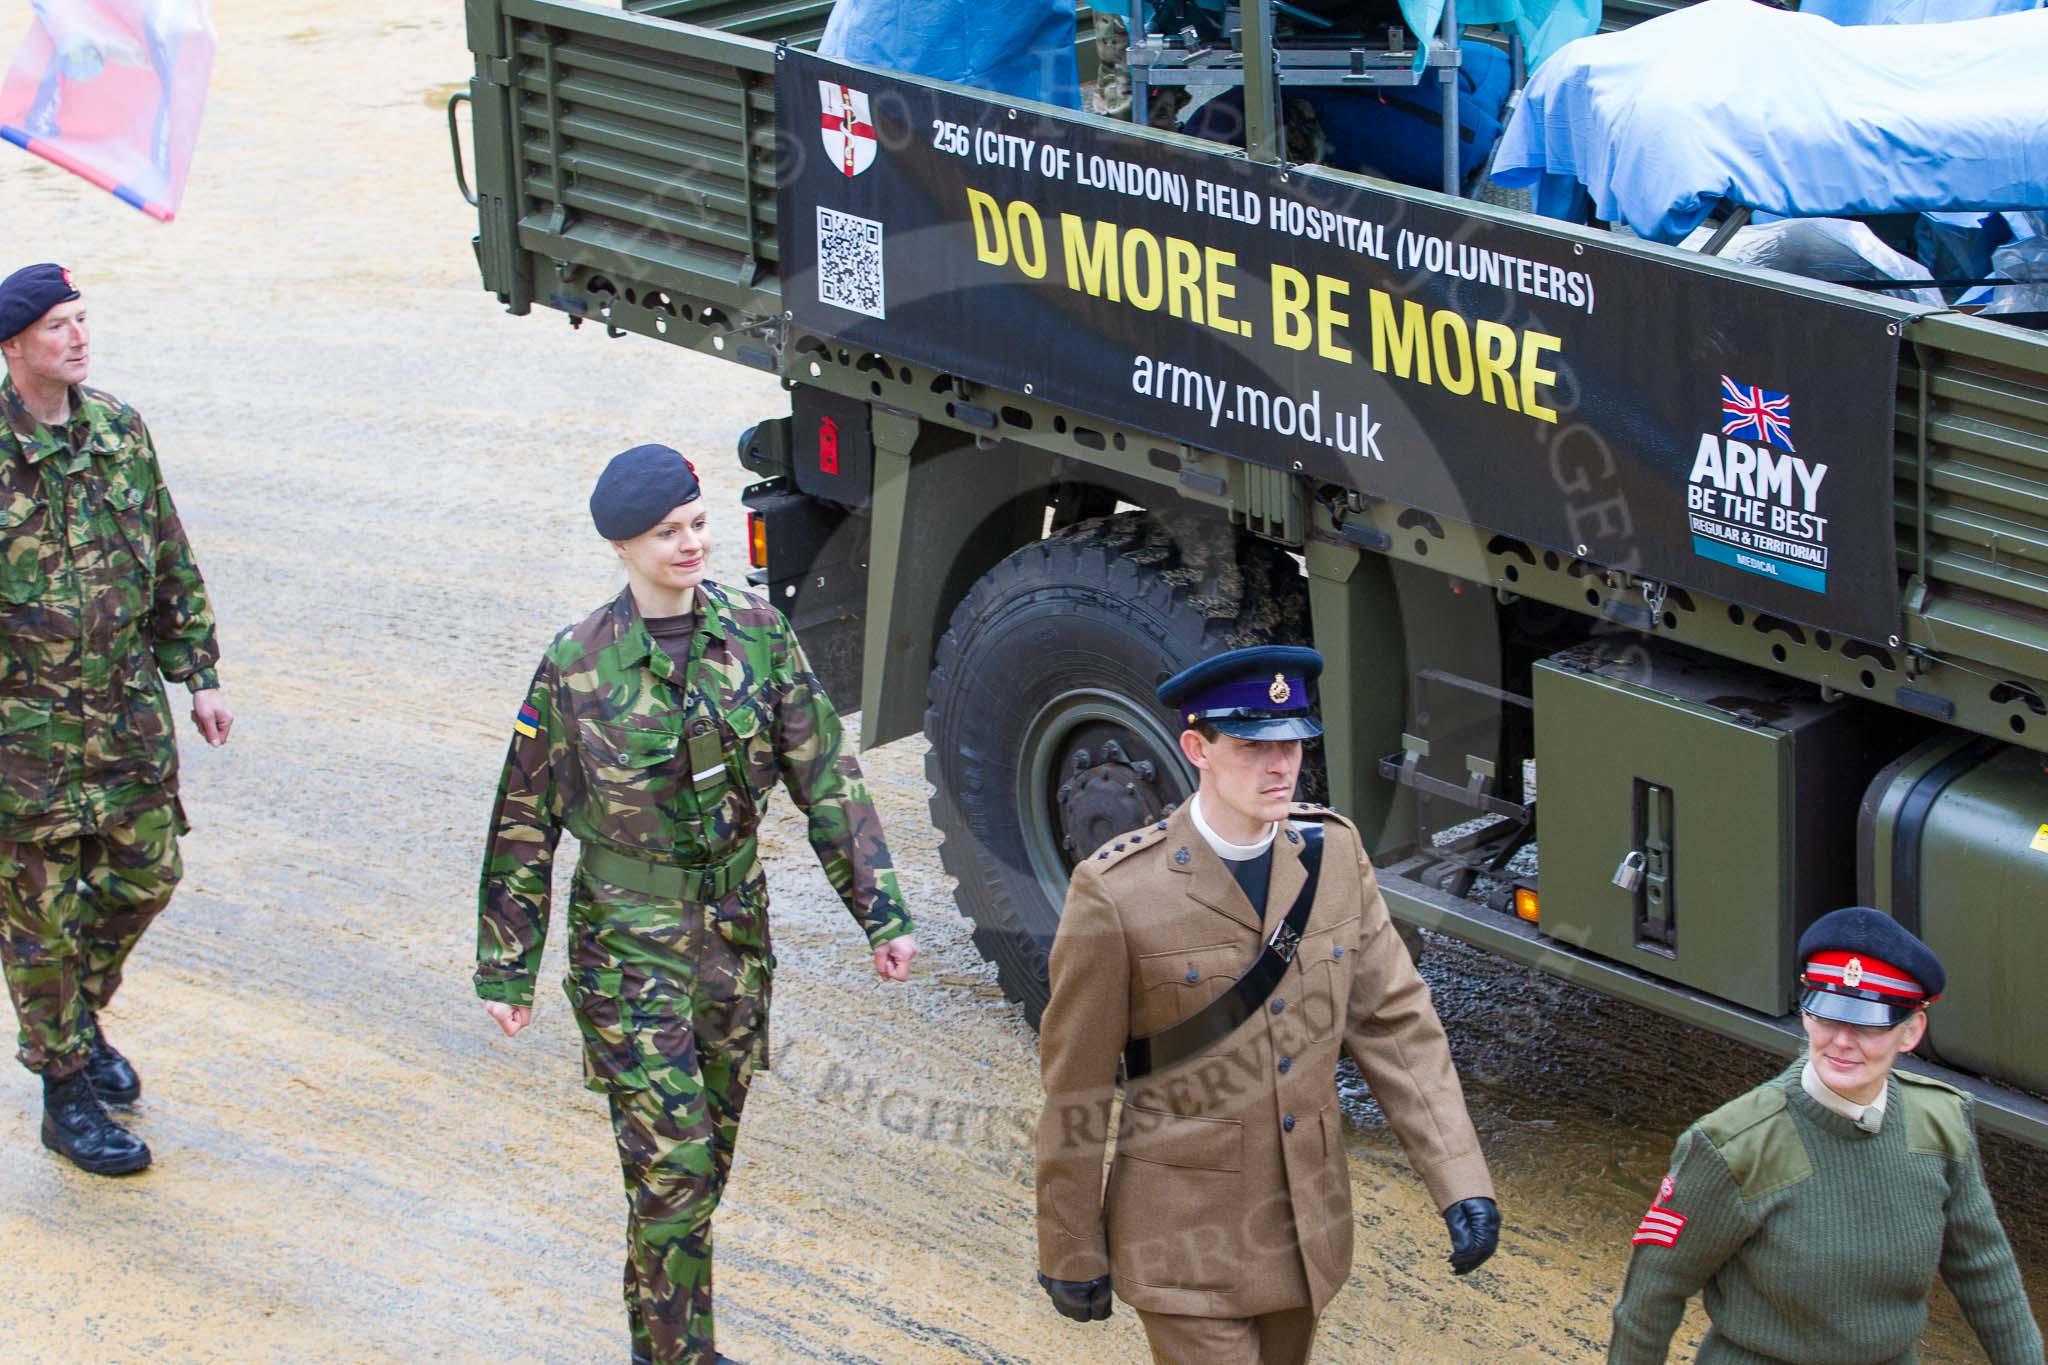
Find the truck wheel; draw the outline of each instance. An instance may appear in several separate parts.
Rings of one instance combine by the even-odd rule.
[[[1232,647],[1306,641],[1309,601],[1297,562],[1277,547],[1239,535],[1219,520],[1132,512],[1085,521],[1011,554],[974,585],[953,614],[930,679],[925,729],[931,747],[925,763],[944,866],[958,881],[957,903],[975,925],[974,942],[1035,1029],[1048,996],[1047,961],[1072,868],[1116,834],[1159,820],[1193,791],[1193,775],[1178,751],[1178,727],[1153,697],[1157,683],[1202,658]],[[1303,796],[1321,800],[1324,782],[1319,751],[1312,747],[1303,777]]]

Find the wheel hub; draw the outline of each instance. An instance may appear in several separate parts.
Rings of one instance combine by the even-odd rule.
[[[1111,738],[1101,743],[1099,755],[1088,747],[1074,746],[1066,761],[1066,780],[1057,792],[1063,834],[1062,847],[1069,861],[1077,862],[1117,834],[1157,820],[1172,804],[1160,791],[1157,764],[1149,758],[1131,759],[1122,740]]]
[[[1158,820],[1192,791],[1193,783],[1172,736],[1158,717],[1118,693],[1090,688],[1071,690],[1050,700],[1028,721],[1019,756],[1018,810],[1025,854],[1052,907],[1063,899],[1074,867],[1118,834]]]

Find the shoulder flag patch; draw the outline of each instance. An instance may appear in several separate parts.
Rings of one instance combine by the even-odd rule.
[[[1665,1207],[1665,1202],[1674,1194],[1675,1186],[1672,1177],[1668,1174],[1662,1180],[1657,1198],[1644,1216],[1631,1240],[1632,1245],[1655,1245],[1674,1247],[1687,1221],[1685,1216]]]
[[[539,712],[531,701],[526,701],[521,707],[515,720],[514,729],[520,735],[531,738],[538,735]]]

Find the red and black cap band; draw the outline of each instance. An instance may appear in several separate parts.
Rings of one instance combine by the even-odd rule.
[[[1925,1004],[1929,999],[1926,989],[1904,970],[1879,959],[1840,950],[1818,952],[1808,959],[1802,979],[1817,989],[1839,990],[1891,1003]]]
[[[1807,961],[1800,980],[1806,991],[1801,1006],[1803,1012],[1856,1026],[1893,1027],[1937,999],[1903,969],[1877,958],[1840,950],[1815,952]]]

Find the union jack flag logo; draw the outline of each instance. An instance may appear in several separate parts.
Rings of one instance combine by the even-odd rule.
[[[1726,437],[1744,439],[1775,446],[1789,452],[1797,450],[1792,443],[1789,413],[1789,394],[1739,384],[1724,375],[1721,380],[1724,423],[1722,433]]]

